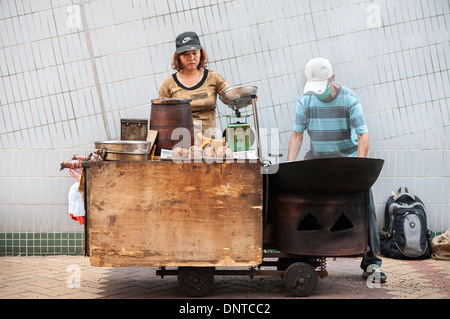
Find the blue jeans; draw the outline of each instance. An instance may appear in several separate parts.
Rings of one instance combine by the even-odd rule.
[[[378,252],[380,247],[380,242],[377,227],[377,221],[374,203],[372,192],[372,190],[369,190],[369,202],[368,225],[368,245],[370,249],[362,259],[360,267],[365,271],[369,265],[376,264],[381,267],[382,260],[376,256]]]

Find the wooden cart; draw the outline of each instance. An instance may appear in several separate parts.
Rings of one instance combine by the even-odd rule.
[[[214,275],[282,276],[286,288],[296,296],[306,296],[316,288],[318,278],[328,275],[325,267],[326,257],[336,257],[363,256],[367,250],[367,228],[368,190],[381,172],[382,161],[360,160],[333,161],[338,167],[325,162],[331,171],[323,173],[334,180],[341,175],[345,177],[350,173],[344,167],[351,167],[350,172],[360,176],[365,172],[371,172],[362,185],[347,190],[348,194],[312,194],[305,191],[314,189],[313,180],[317,182],[318,174],[314,172],[301,190],[292,189],[286,179],[293,173],[304,177],[304,183],[310,163],[317,165],[321,161],[296,163],[301,172],[287,163],[275,174],[262,174],[263,167],[260,162],[197,162],[149,161],[142,162],[108,161],[85,164],[85,192],[86,213],[85,236],[86,254],[90,256],[91,265],[112,267],[129,266],[159,267],[156,273],[162,277],[168,275],[177,275],[181,290],[191,296],[203,296],[213,289]],[[272,225],[275,241],[265,240]],[[270,266],[269,270],[260,268]]]
[[[177,266],[183,278],[187,277],[195,281],[202,276],[208,276],[207,282],[185,284],[180,279],[180,285],[186,293],[191,295],[207,293],[212,287],[210,276],[216,266],[254,267],[262,263],[263,253],[262,230],[263,187],[260,163],[226,162],[177,163],[169,161],[122,162],[117,161],[105,161],[90,164],[85,167],[86,195],[86,252],[90,257],[90,263],[94,266],[140,266],[165,267]]]

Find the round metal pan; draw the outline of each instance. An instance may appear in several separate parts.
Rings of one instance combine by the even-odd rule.
[[[375,182],[381,172],[384,162],[382,159],[347,157],[341,157],[337,158],[323,158],[283,163],[279,164],[278,170],[274,173],[269,175],[269,190],[272,192],[284,192],[302,194],[310,193],[329,194],[355,193],[369,190]]]
[[[108,141],[95,142],[95,148],[100,149],[105,149],[109,152],[129,153],[140,154],[149,153],[150,151],[151,142],[143,141],[122,140],[118,141],[114,140]]]
[[[241,87],[230,89],[218,97],[222,102],[230,107],[235,110],[248,106],[251,101],[251,94],[257,92],[257,86],[244,86],[246,87]]]
[[[136,153],[116,152],[112,152],[106,151],[105,158],[106,161],[147,161],[149,158],[149,153]]]

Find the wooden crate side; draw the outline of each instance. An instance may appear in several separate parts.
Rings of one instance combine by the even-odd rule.
[[[154,162],[102,162],[90,167],[89,182],[89,213],[88,217],[90,254],[91,264],[97,266],[256,266],[262,262],[262,177],[259,164],[246,163],[175,163],[168,161]]]

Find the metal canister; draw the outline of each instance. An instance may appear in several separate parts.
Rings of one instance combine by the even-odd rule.
[[[121,140],[126,140],[145,141],[147,137],[148,131],[148,119],[121,119]]]

